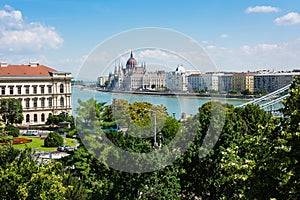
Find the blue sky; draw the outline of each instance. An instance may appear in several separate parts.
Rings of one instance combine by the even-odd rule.
[[[243,71],[263,69],[276,70],[291,70],[300,67],[300,1],[292,0],[272,0],[268,1],[238,0],[212,0],[208,1],[200,0],[151,0],[139,1],[135,0],[127,1],[80,0],[76,1],[66,0],[53,0],[49,1],[39,0],[0,0],[0,55],[1,61],[6,61],[13,64],[28,63],[30,59],[63,71],[69,71],[76,75],[85,58],[102,42],[108,38],[121,32],[137,28],[148,27],[162,27],[180,32],[194,39],[209,55],[219,70],[232,71]]]

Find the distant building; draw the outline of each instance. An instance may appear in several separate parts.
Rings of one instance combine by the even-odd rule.
[[[263,90],[267,91],[268,92],[272,92],[281,88],[291,83],[292,83],[294,75],[295,76],[299,76],[300,74],[300,72],[283,72],[283,73],[276,72],[274,73],[266,73],[258,74],[254,76],[254,88],[256,91]]]
[[[194,91],[201,91],[201,89],[205,87],[204,80],[202,76],[200,75],[202,74],[192,74],[188,76],[188,86],[189,90]]]
[[[186,70],[184,69],[182,65],[181,65],[177,67],[175,71],[171,72],[168,72],[166,78],[166,86],[169,90],[176,91],[184,92],[188,90],[188,78],[186,74]]]
[[[219,86],[218,85],[219,89],[219,92],[224,93],[228,93],[231,89],[232,91],[233,85],[233,74],[229,73],[226,73],[221,76],[219,76],[218,84]]]
[[[71,97],[71,73],[59,72],[54,69],[41,65],[36,62],[31,62],[27,65],[10,65],[6,63],[0,63],[0,98],[13,98],[17,99],[21,102],[23,109],[24,120],[21,124],[25,125],[44,124],[46,121],[49,115],[64,113],[72,114]]]
[[[193,74],[188,77],[188,81],[189,87],[190,87],[194,90],[199,91],[205,90],[206,91],[219,91],[219,86],[221,86],[220,81],[219,83],[220,76],[221,78],[224,74],[225,73],[212,72],[208,72],[210,73],[200,74]]]
[[[247,73],[241,72],[243,73],[234,73],[232,79],[232,89],[237,91],[240,92],[244,91],[248,89],[250,92],[254,92],[254,73]]]
[[[100,76],[102,77],[98,77],[97,80],[97,86],[103,87],[103,85],[104,87],[109,78],[107,77],[109,76]]]
[[[133,56],[133,54],[131,51],[130,57],[127,61],[125,69],[122,65],[116,66],[114,73],[110,73],[108,77],[109,85],[109,89],[113,90],[132,91],[141,89],[146,90],[150,89],[154,90],[158,90],[166,87],[166,71],[146,72],[146,64],[138,65],[137,62]]]

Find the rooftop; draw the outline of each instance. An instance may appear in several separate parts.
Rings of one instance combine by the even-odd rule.
[[[37,77],[35,76],[42,77],[46,77],[50,76],[50,72],[57,72],[57,70],[51,68],[37,63],[25,65],[24,64],[20,65],[15,65],[5,64],[1,63],[0,68],[0,77]]]

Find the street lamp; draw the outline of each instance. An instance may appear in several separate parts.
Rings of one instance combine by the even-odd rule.
[[[154,145],[153,147],[156,151],[157,146],[156,137],[156,111],[154,110],[149,111],[154,113]]]

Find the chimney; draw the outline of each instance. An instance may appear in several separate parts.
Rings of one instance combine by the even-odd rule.
[[[36,67],[40,64],[36,61],[30,61],[29,64],[30,67]]]
[[[6,62],[0,62],[0,67],[7,67],[8,65],[8,63]]]

